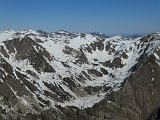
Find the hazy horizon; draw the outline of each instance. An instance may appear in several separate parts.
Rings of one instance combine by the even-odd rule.
[[[119,1],[115,0],[60,0],[28,0],[0,0],[0,12],[1,16],[0,23],[0,30],[4,30],[9,29],[18,30],[31,29],[36,30],[40,29],[48,32],[52,32],[56,31],[63,30],[74,32],[99,32],[110,35],[117,34],[146,34],[160,31],[160,13],[159,15],[160,7],[160,0],[123,0]]]

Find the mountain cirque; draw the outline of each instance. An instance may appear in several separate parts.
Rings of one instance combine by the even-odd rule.
[[[105,37],[94,34],[73,33],[65,31],[61,31],[50,33],[39,31],[28,30],[24,31],[17,31],[9,30],[0,32],[0,119],[5,120],[76,120],[158,120],[160,116],[160,73],[159,75],[160,67],[160,33],[155,33],[137,38],[117,36],[109,37]]]

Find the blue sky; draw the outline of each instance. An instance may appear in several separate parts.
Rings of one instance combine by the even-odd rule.
[[[140,33],[148,33],[153,32],[160,31],[160,0],[0,0],[0,30],[11,29],[19,30],[30,29],[35,29],[33,30],[41,29],[48,32],[61,30],[61,29],[70,31],[79,32],[91,32],[95,31],[104,33],[109,34],[117,34]]]

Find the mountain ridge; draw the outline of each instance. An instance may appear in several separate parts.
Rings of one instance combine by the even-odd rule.
[[[95,105],[106,99],[108,95],[113,92],[117,92],[123,89],[122,83],[136,73],[150,56],[154,55],[159,63],[159,55],[155,52],[160,44],[160,33],[155,33],[134,39],[135,38],[127,38],[120,36],[115,36],[107,38],[101,36],[97,36],[89,34],[79,33],[75,33],[63,31],[48,33],[41,31],[37,32],[32,30],[18,31],[9,30],[7,31],[0,32],[0,57],[1,61],[0,66],[0,77],[2,92],[0,93],[3,110],[13,119],[19,115],[22,117],[30,113],[36,114],[44,110],[50,109],[61,110],[61,106],[65,110],[68,106],[72,107],[73,105],[77,109],[83,110],[91,108]],[[4,118],[8,116],[2,114]],[[4,93],[3,89],[8,91]],[[10,111],[14,113],[12,115]]]

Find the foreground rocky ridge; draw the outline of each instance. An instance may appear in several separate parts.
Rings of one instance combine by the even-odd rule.
[[[116,120],[135,120],[156,119],[158,112],[160,100],[159,97],[159,58],[160,54],[159,49],[160,41],[160,34],[156,33],[135,39],[133,38],[127,38],[120,36],[116,36],[108,38],[89,34],[73,33],[65,31],[61,31],[53,33],[48,33],[41,31],[34,31],[30,30],[17,32],[12,30],[0,32],[0,97],[1,95],[0,104],[1,119],[38,119],[47,120],[68,119],[99,120],[109,119]]]

